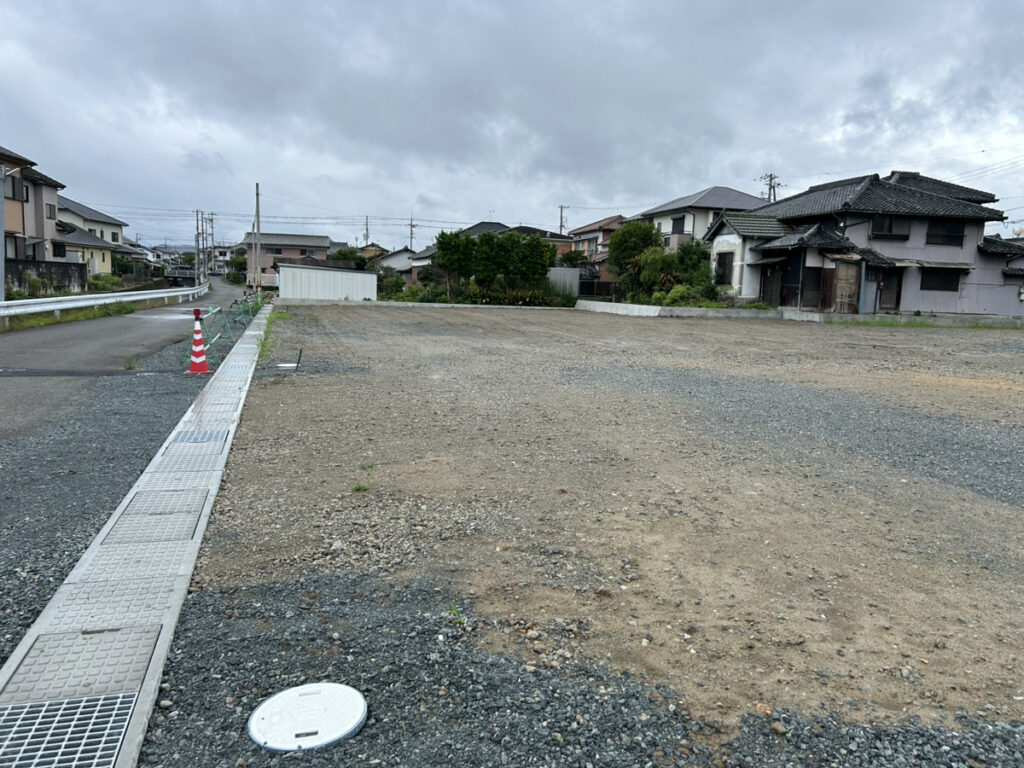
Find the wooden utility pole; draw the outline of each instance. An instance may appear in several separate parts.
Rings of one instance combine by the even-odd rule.
[[[560,212],[559,229],[559,234],[564,234],[566,224],[565,215],[565,210],[570,207],[566,205],[559,205],[558,207]]]

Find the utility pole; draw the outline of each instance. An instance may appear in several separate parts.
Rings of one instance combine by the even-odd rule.
[[[409,248],[411,251],[413,247],[413,243],[414,229],[418,226],[413,223],[412,213],[410,214],[409,229]]]
[[[368,221],[368,217],[366,215],[364,225],[364,245],[369,245],[369,237],[370,237]]]
[[[194,284],[197,288],[199,284],[199,261],[200,257],[199,253],[200,247],[200,214],[197,208],[195,212],[196,218],[195,249],[193,269],[194,273]]]
[[[779,178],[775,173],[765,173],[757,180],[764,182],[768,187],[766,199],[770,202],[777,202],[777,190],[781,185]]]
[[[570,207],[566,205],[560,205],[558,206],[560,213],[559,234],[564,234],[566,223],[565,214],[565,210]]]
[[[209,221],[210,243],[211,247],[215,252],[216,246],[214,235],[214,214],[210,213],[208,217]]]
[[[257,181],[256,186],[255,232],[254,246],[255,260],[255,283],[257,294],[261,296],[262,282],[262,274],[260,244],[260,217],[259,194],[259,184]]]

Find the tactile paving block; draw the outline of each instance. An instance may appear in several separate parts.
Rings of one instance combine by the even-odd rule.
[[[0,707],[0,765],[15,768],[40,768],[47,766],[66,768],[109,768],[114,764],[136,700],[136,693],[101,696]]]
[[[102,543],[107,544],[187,540],[193,537],[200,515],[196,513],[178,513],[162,515],[122,515],[107,534]]]
[[[188,443],[223,443],[229,435],[229,429],[182,429],[175,434],[173,442]]]
[[[124,510],[124,514],[137,514],[160,515],[164,514],[201,512],[209,495],[209,489],[173,490],[160,491],[142,490],[136,492]]]
[[[39,635],[0,694],[0,706],[133,692],[137,692],[141,686],[160,630],[159,626],[125,628],[97,633],[62,633]]]
[[[181,472],[193,472],[214,471],[222,469],[227,455],[221,452],[212,454],[168,455],[163,455],[150,467],[148,471]]]
[[[103,630],[128,626],[141,626],[161,624],[165,613],[172,608],[175,600],[174,580],[170,578],[131,578],[134,574],[126,574],[122,580],[98,582],[83,582],[62,585],[48,607],[47,619],[41,630],[48,633]]]
[[[124,544],[104,544],[86,555],[81,568],[76,568],[69,577],[69,581],[86,581],[99,582],[129,578],[157,578],[172,579],[190,574],[192,569],[192,542],[188,540],[179,541]]]
[[[218,474],[207,471],[197,472],[167,472],[147,470],[139,479],[135,486],[136,490],[182,490],[203,488],[204,489],[215,489],[219,484]]]

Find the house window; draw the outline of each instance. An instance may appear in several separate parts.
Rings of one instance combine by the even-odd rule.
[[[67,253],[66,250],[66,244],[59,242],[53,242],[53,256],[56,258],[66,258]]]
[[[275,248],[269,247],[264,249],[263,248],[265,254],[272,255],[282,255],[282,248]]]
[[[25,258],[29,260],[36,260],[36,246],[35,242],[30,244],[26,244],[25,249]]]
[[[311,249],[301,248],[299,252],[300,257],[312,257],[315,255]]]
[[[88,231],[90,234],[94,235],[96,234],[96,230],[93,228],[88,229]]]
[[[45,206],[45,215],[48,220],[55,220],[57,216],[56,211],[56,205],[48,203]]]
[[[960,270],[941,268],[921,268],[921,282],[920,289],[934,291],[949,291],[954,292],[959,290]]]
[[[910,219],[905,217],[880,214],[873,216],[871,237],[893,238],[908,239],[910,231]]]
[[[965,231],[964,222],[960,220],[934,219],[929,221],[926,239],[927,244],[956,246],[961,247],[963,244]]]
[[[656,231],[661,232],[662,230],[662,222],[658,221],[655,225],[656,227]]]
[[[119,241],[119,234],[116,232],[111,231],[111,242],[116,243],[120,242]]]
[[[13,176],[7,176],[4,180],[4,197],[8,199],[17,200],[27,202],[29,198],[28,186],[20,178]]]
[[[730,285],[732,281],[734,254],[733,252],[723,252],[716,255],[715,280],[716,285]]]

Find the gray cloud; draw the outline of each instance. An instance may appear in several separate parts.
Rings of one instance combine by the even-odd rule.
[[[334,2],[307,0],[290,4],[232,1],[184,4],[109,2],[9,6],[0,96],[18,120],[7,120],[1,143],[36,160],[85,202],[250,212],[255,180],[277,198],[264,211],[288,216],[365,215],[471,221],[486,217],[557,226],[559,203],[570,204],[572,226],[611,212],[582,210],[621,203],[625,213],[717,183],[758,193],[757,177],[770,169],[791,183],[790,193],[846,172],[886,172],[893,166],[951,175],[1024,151],[1007,149],[1000,156],[971,154],[979,149],[1015,144],[1024,112],[1015,56],[1024,28],[1021,9],[1001,2],[867,2],[853,8],[808,0],[775,4],[648,2]],[[1024,193],[1016,175],[1006,173],[975,181],[1005,197]],[[132,219],[139,229],[188,237],[189,221]],[[393,225],[372,236],[387,245],[402,243],[408,233]],[[337,237],[350,237],[362,228],[339,222]],[[240,235],[246,223],[224,223]]]

